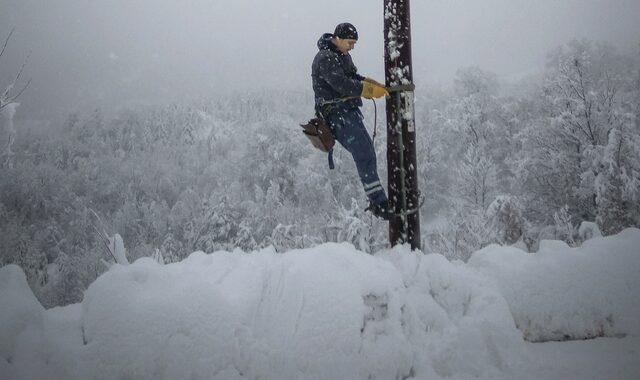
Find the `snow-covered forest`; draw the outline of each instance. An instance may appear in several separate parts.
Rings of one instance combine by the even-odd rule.
[[[270,246],[279,252],[331,242],[349,242],[362,251],[372,253],[388,247],[386,224],[364,212],[365,198],[349,153],[338,148],[335,171],[328,170],[326,156],[313,149],[297,125],[311,117],[313,100],[310,89],[270,91],[266,89],[192,102],[130,107],[108,115],[99,108],[70,114],[64,123],[37,129],[13,120],[18,105],[3,103],[2,162],[0,177],[0,265],[17,264],[25,271],[30,287],[45,307],[78,303],[87,287],[108,268],[102,261],[113,261],[107,238],[120,234],[130,260],[148,256],[161,256],[164,262],[178,262],[194,252],[241,249],[246,252]],[[516,246],[527,251],[537,251],[541,239],[559,239],[574,247],[595,234],[612,235],[640,223],[640,55],[618,50],[610,44],[576,40],[549,52],[544,74],[507,82],[479,67],[460,68],[451,87],[422,86],[417,74],[416,111],[419,184],[426,201],[421,211],[423,251],[443,254],[446,258],[467,261],[472,253],[492,243]],[[378,102],[376,147],[381,178],[386,178],[383,102]],[[373,105],[368,101],[363,109],[370,132],[374,123]]]

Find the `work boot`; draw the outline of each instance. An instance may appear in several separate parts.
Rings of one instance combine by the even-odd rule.
[[[387,200],[375,205],[372,201],[369,205],[365,210],[371,212],[375,216],[384,220],[389,220],[393,214],[391,210],[389,209],[389,205]]]

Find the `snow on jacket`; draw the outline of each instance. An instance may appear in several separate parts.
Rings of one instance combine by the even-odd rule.
[[[356,108],[362,105],[362,101],[360,97],[362,86],[361,81],[365,78],[359,75],[350,55],[341,53],[331,41],[333,35],[329,33],[325,33],[319,39],[317,45],[319,50],[314,59],[312,66],[312,81],[315,97],[316,107],[320,106],[323,101],[332,100],[343,97],[356,97],[342,103],[345,108]]]

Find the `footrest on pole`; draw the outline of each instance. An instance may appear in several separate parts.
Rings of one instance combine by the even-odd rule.
[[[395,213],[392,215],[399,217],[407,216],[413,214],[415,214],[423,205],[425,201],[426,197],[419,192],[418,193],[419,204],[417,207],[410,209],[403,213]]]

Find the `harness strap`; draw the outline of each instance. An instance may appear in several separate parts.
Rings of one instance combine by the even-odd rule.
[[[342,102],[353,99],[359,98],[359,96],[351,96],[349,97],[344,97],[327,100],[323,99],[320,99],[318,106],[322,107],[326,105],[334,104]]]
[[[335,168],[335,167],[333,159],[333,148],[331,148],[328,153],[328,161],[329,169],[332,170]]]
[[[415,84],[411,83],[409,84],[405,84],[386,87],[387,92],[392,93],[396,92],[415,91]],[[361,97],[359,96],[349,96],[347,97],[343,97],[331,99],[330,100],[320,99],[318,106],[323,107],[321,106],[342,102]]]

